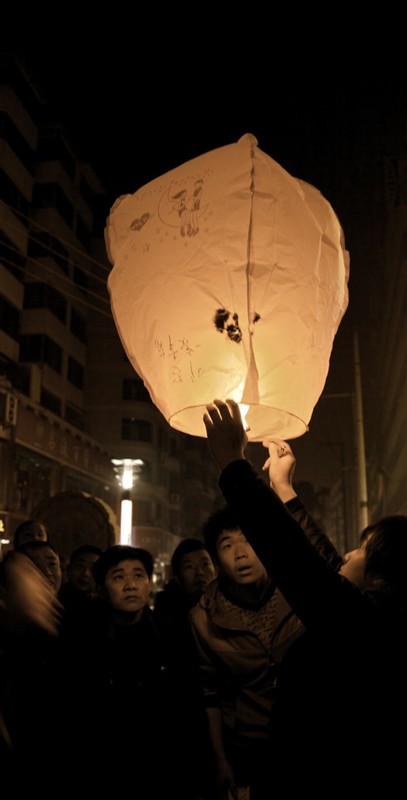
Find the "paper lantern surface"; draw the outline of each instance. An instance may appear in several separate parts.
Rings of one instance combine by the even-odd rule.
[[[348,303],[349,256],[345,248],[342,228],[332,207],[315,187],[293,177],[258,147],[256,137],[246,133],[238,142],[203,154],[143,186],[134,194],[120,197],[112,207],[105,230],[107,252],[113,268],[107,281],[115,324],[128,357],[164,417],[173,428],[188,434],[206,437],[202,414],[214,398],[231,398],[247,406],[248,440],[262,441],[274,436],[291,440],[306,432],[315,406],[325,385],[334,338]]]

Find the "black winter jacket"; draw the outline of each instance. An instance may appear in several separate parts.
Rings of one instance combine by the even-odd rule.
[[[407,708],[406,678],[407,626],[405,598],[389,590],[372,586],[360,589],[338,573],[339,556],[332,545],[331,558],[321,555],[288,509],[245,459],[230,464],[222,473],[219,484],[226,500],[238,518],[240,527],[306,629],[290,648],[280,667],[271,723],[275,744],[275,760],[271,768],[275,770],[276,798],[305,795],[309,790],[313,797],[337,797],[342,790],[348,796],[399,797],[397,786],[405,785],[405,724]]]

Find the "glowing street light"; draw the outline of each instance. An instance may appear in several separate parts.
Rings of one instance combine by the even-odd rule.
[[[140,459],[123,458],[125,459],[111,459],[116,475],[116,477],[123,491],[121,502],[120,525],[120,544],[132,545],[132,529],[133,503],[130,496],[130,491],[133,487],[138,474],[141,470],[144,462]]]

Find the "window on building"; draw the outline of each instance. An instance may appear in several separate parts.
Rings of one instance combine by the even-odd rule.
[[[40,400],[41,405],[49,410],[53,413],[59,416],[61,415],[61,400],[56,396],[52,393],[42,388]]]
[[[88,277],[84,270],[76,266],[74,269],[73,276],[74,283],[79,287],[86,292],[88,289]]]
[[[24,394],[28,396],[30,387],[30,368],[17,363],[13,360],[9,358],[2,353],[0,353],[0,374],[1,374],[10,381],[13,386]]]
[[[24,254],[16,248],[16,246],[7,236],[3,231],[0,231],[0,261],[4,266],[17,280],[21,281],[23,276],[23,270],[26,259]]]
[[[66,319],[67,304],[64,296],[57,290],[53,287],[47,284],[34,282],[25,283],[24,294],[24,309],[36,309],[45,308],[51,311],[61,322],[65,323]]]
[[[51,477],[52,471],[50,462],[46,461],[37,455],[27,455],[17,452],[15,467],[13,478],[13,499],[14,507],[19,509],[20,513],[28,517],[32,516],[34,511],[40,503],[50,497],[51,489]]]
[[[134,505],[134,515],[135,521],[137,525],[149,524],[153,524],[153,517],[152,502],[148,500],[137,499]]]
[[[137,379],[124,379],[122,387],[122,399],[143,402],[147,402],[152,403],[151,398],[148,391],[140,379],[136,378]]]
[[[127,440],[149,442],[153,442],[153,427],[151,423],[143,420],[132,418],[122,419],[121,432],[121,437],[123,440]]]
[[[85,425],[84,412],[76,406],[67,403],[65,409],[65,418],[66,422],[80,430],[85,430]]]
[[[84,382],[84,367],[76,360],[73,357],[69,356],[68,361],[68,368],[67,377],[69,382],[77,388],[82,389]]]
[[[21,212],[21,214],[28,215],[29,209],[29,204],[27,200],[18,188],[4,171],[3,169],[0,169],[0,195],[3,202],[8,204],[12,209]],[[19,222],[27,228],[27,220],[19,217]]]
[[[72,228],[73,220],[73,206],[71,202],[67,197],[59,184],[55,183],[47,183],[37,183],[34,185],[32,202],[33,208],[47,208],[51,207],[55,209],[65,221],[70,228]]]
[[[73,307],[71,313],[70,332],[84,344],[88,343],[87,342],[87,332],[86,321],[83,316],[78,313]]]
[[[20,360],[23,362],[31,362],[46,363],[57,372],[61,374],[62,368],[62,348],[54,341],[44,334],[34,334],[32,335],[24,335],[20,337]]]
[[[28,250],[28,255],[32,258],[52,258],[61,268],[66,275],[68,272],[69,252],[61,243],[58,239],[50,234],[43,232],[35,232],[30,235]]]
[[[5,298],[0,296],[0,329],[13,339],[18,342],[19,318],[19,312],[17,308],[9,303]]]

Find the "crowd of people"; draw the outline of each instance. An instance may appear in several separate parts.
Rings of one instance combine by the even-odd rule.
[[[294,488],[295,457],[290,444],[279,439],[265,442],[267,482],[245,457],[247,438],[236,402],[215,400],[204,415],[209,451],[219,469],[224,506],[211,513],[196,537],[183,539],[171,555],[171,578],[151,604],[154,557],[144,548],[117,544],[103,550],[89,543],[71,552],[64,579],[60,559],[41,520],[28,520],[15,531],[13,547],[0,562],[0,760],[9,798],[25,792],[55,795],[55,785],[47,789],[44,769],[58,775],[66,790],[95,796],[116,786],[153,800],[169,795],[185,800],[290,800],[294,797],[332,798],[345,791],[361,796],[397,797],[404,780],[405,647],[407,516],[396,515],[373,522],[361,533],[359,549],[341,555],[303,505]]]

